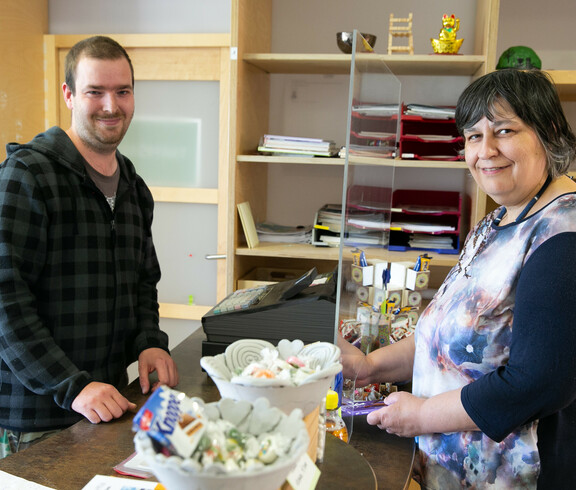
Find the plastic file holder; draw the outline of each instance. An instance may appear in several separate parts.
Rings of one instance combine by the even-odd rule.
[[[414,250],[428,250],[443,254],[457,254],[460,250],[460,240],[462,216],[462,198],[459,192],[445,191],[410,190],[400,189],[393,192],[392,209],[391,232],[389,249],[397,251]],[[430,246],[419,246],[414,244],[430,242]]]
[[[463,139],[459,134],[456,127],[454,119],[427,119],[420,116],[402,114],[401,119],[399,149],[399,153],[402,159],[441,160],[445,160],[452,161],[461,159],[460,151],[463,147]]]
[[[403,109],[400,119],[400,131],[398,145],[398,153],[402,159],[434,160],[456,161],[462,159],[459,152],[463,147],[463,139],[458,132],[453,118],[427,118],[417,115],[405,114]],[[391,157],[394,151],[397,134],[398,114],[383,115],[364,113],[360,111],[352,111],[351,134],[351,153],[364,153],[372,152],[374,156]]]
[[[390,213],[390,235],[388,247],[392,251],[400,251],[415,250],[432,251],[443,254],[457,254],[460,250],[460,238],[462,223],[462,198],[459,192],[399,189],[392,192],[389,188],[370,186],[353,185],[348,189],[347,206],[355,210],[365,210],[368,214],[375,211],[383,214]]]

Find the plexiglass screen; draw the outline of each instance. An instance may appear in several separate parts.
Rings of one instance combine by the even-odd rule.
[[[348,132],[343,195],[338,282],[336,339],[343,352],[350,343],[365,353],[389,343],[389,325],[386,309],[387,293],[385,283],[388,272],[388,247],[391,228],[392,196],[394,185],[394,159],[398,144],[401,102],[401,84],[357,31],[354,31],[348,117]],[[353,428],[353,417],[365,408],[364,403],[373,403],[379,393],[366,395],[364,387],[355,385],[358,364],[349,357],[343,356],[344,367],[342,385],[342,413],[350,434]]]
[[[373,297],[375,289],[382,286],[382,277],[374,278],[374,267],[381,271],[386,260],[390,231],[392,192],[394,185],[394,159],[399,133],[399,117],[401,106],[401,84],[385,64],[371,51],[366,52],[366,42],[356,30],[352,60],[348,120],[348,135],[344,185],[342,200],[342,227],[339,268],[338,329],[344,321],[366,329],[380,319],[380,310]],[[364,277],[371,273],[372,278]]]

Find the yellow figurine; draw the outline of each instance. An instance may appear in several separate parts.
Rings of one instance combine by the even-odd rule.
[[[464,39],[456,39],[456,34],[459,29],[460,19],[456,18],[454,14],[450,16],[444,13],[442,20],[442,28],[440,31],[438,39],[431,38],[431,42],[434,52],[438,54],[457,54],[462,44]]]

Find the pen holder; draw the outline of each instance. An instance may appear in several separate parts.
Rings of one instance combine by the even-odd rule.
[[[408,290],[404,290],[403,294],[402,307],[420,308],[422,301],[422,296],[419,291]]]
[[[430,271],[415,271],[412,269],[408,269],[406,275],[406,288],[415,291],[426,289],[428,287],[430,275]]]
[[[394,287],[391,287],[386,290],[386,301],[389,302],[393,302],[396,307],[397,307],[401,306],[402,302],[403,294],[403,289],[398,288]]]
[[[373,282],[374,272],[374,266],[362,266],[353,264],[351,267],[351,276],[353,281],[358,284],[362,286],[371,286]]]
[[[376,309],[380,309],[382,304],[386,299],[386,290],[380,287],[372,286],[374,287],[369,287],[369,303],[373,305]]]
[[[406,281],[407,271],[414,268],[415,262],[406,262],[391,262],[390,269],[390,286],[403,289],[406,288]]]
[[[377,259],[368,259],[368,265],[373,267],[373,285],[377,288],[383,288],[384,286],[383,279],[383,275],[384,271],[388,269],[388,262],[383,260]]]
[[[362,303],[368,303],[372,304],[370,300],[370,288],[372,287],[364,286],[357,286],[356,291],[356,298]]]

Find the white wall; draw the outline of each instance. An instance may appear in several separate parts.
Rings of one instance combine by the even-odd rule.
[[[49,10],[49,34],[81,34],[100,33],[104,34],[121,33],[213,33],[230,32],[230,0],[68,0],[48,0]]]
[[[508,48],[512,46],[524,45],[533,49],[542,61],[542,68],[546,70],[576,70],[576,52],[573,33],[576,23],[576,2],[572,0],[557,0],[548,4],[543,4],[536,0],[501,0],[497,51],[499,55]],[[573,129],[576,130],[576,102],[568,102],[563,104],[567,116]]]

